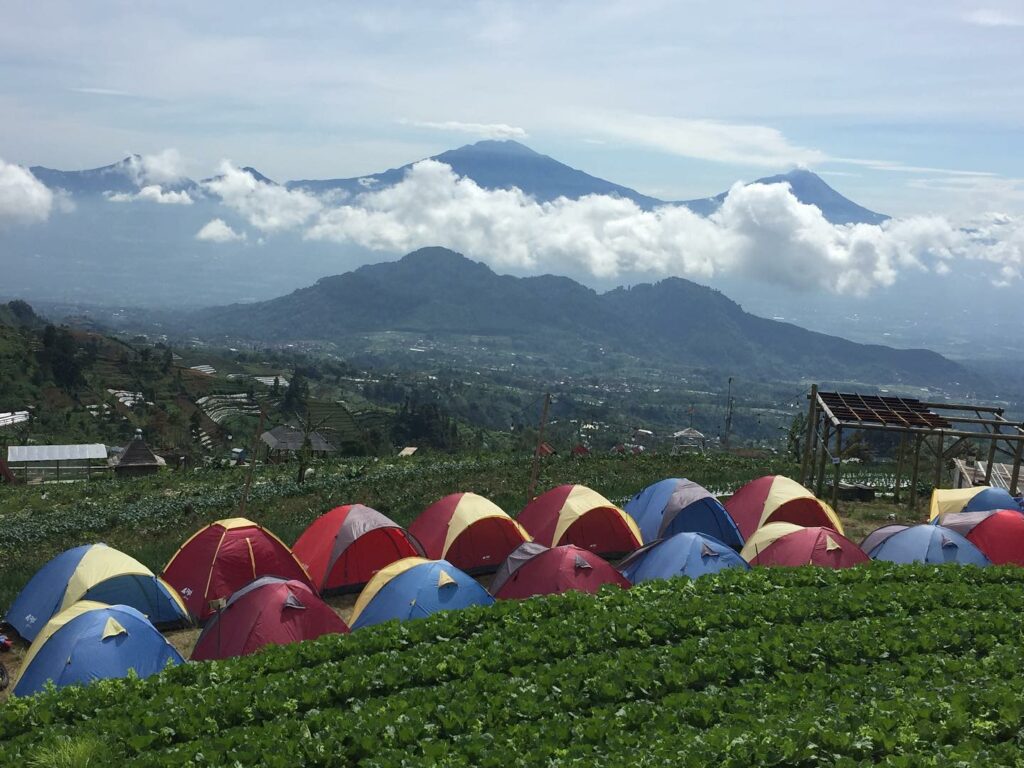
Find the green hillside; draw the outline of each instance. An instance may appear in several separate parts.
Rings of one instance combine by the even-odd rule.
[[[484,265],[442,248],[423,248],[395,262],[364,266],[343,275],[322,278],[314,285],[270,301],[203,310],[182,321],[195,333],[265,340],[341,340],[369,333],[395,331],[434,335],[470,334],[490,337],[496,343],[515,344],[536,355],[578,361],[609,351],[628,354],[636,361],[653,358],[661,368],[683,366],[738,370],[779,381],[813,377],[889,384],[912,383],[965,388],[978,382],[978,377],[957,364],[927,350],[903,350],[856,343],[749,314],[719,292],[677,277],[600,294],[567,278],[551,276],[520,278],[497,275]]]

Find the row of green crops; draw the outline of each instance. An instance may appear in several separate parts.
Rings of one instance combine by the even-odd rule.
[[[812,568],[727,571],[711,579],[649,583],[629,591],[607,590],[597,597],[571,594],[456,612],[270,650],[242,659],[174,668],[151,680],[110,681],[10,702],[0,710],[0,750],[13,764],[61,746],[89,745],[98,764],[328,766],[359,764],[372,766],[647,765],[686,766],[1021,765],[1024,745],[1024,569],[874,565],[837,572]]]

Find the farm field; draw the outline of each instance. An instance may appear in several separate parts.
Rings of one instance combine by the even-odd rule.
[[[162,766],[209,765],[334,766],[475,765],[671,765],[699,766],[1020,765],[1024,709],[1019,696],[1024,649],[1024,570],[1001,568],[872,565],[851,569],[760,569],[689,581],[652,582],[627,591],[606,588],[598,597],[570,594],[448,613],[405,624],[389,624],[223,662],[186,665],[145,681],[124,679],[9,702],[0,709],[0,752],[12,763],[56,764],[53,755],[75,754],[80,764]]]

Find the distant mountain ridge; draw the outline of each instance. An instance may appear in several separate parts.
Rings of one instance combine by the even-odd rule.
[[[140,175],[141,156],[136,154],[109,165],[91,169],[66,171],[39,166],[33,166],[28,169],[37,179],[51,189],[62,189],[74,195],[100,195],[108,192],[119,193],[131,193],[136,192],[147,183]],[[177,191],[194,189],[198,185],[192,180],[184,177],[173,182],[159,184],[166,191]]]
[[[485,189],[519,189],[542,203],[562,197],[576,199],[588,195],[606,195],[629,199],[646,211],[663,205],[683,205],[706,217],[718,210],[728,193],[724,191],[712,197],[672,202],[661,200],[573,168],[513,140],[486,140],[443,152],[430,158],[449,165],[457,175],[471,179]],[[787,183],[798,200],[818,207],[828,221],[837,224],[861,223],[878,224],[890,217],[865,208],[844,197],[810,170],[797,169],[786,173],[757,179],[754,183],[772,184]],[[47,187],[64,189],[74,195],[92,195],[136,192],[142,186],[136,169],[141,156],[133,155],[107,166],[77,171],[64,171],[38,166],[29,169]],[[287,189],[301,189],[317,194],[340,191],[353,196],[370,191],[385,189],[401,182],[414,162],[378,173],[351,178],[294,180],[283,183]],[[199,190],[199,184],[185,178],[173,183],[160,185],[166,190]],[[278,184],[249,165],[241,168],[259,182],[274,185]]]
[[[470,178],[486,189],[507,189],[516,187],[543,203],[561,197],[576,199],[589,194],[609,195],[631,200],[645,210],[668,204],[683,205],[702,215],[708,216],[720,207],[729,191],[724,191],[712,197],[670,203],[588,174],[539,153],[514,140],[486,140],[441,153],[429,158],[449,165],[458,176]],[[754,183],[770,184],[787,183],[798,200],[818,207],[828,221],[837,224],[862,223],[877,224],[889,218],[850,201],[809,170],[797,169],[787,173],[758,179]],[[288,181],[285,186],[290,189],[300,188],[316,193],[340,190],[353,195],[389,187],[399,183],[415,162],[398,168],[354,178]]]
[[[520,340],[532,340],[543,350],[557,343],[568,349],[585,342],[652,359],[653,363],[729,369],[785,381],[808,377],[881,383],[948,384],[973,378],[966,369],[934,352],[861,344],[751,315],[719,292],[677,277],[600,294],[567,278],[548,275],[524,278],[498,275],[485,265],[443,248],[423,248],[397,261],[364,266],[345,274],[322,278],[316,284],[270,301],[201,310],[187,319],[192,331],[274,341],[306,339],[334,340],[382,330],[500,336]]]

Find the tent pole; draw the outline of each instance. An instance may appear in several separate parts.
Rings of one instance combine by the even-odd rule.
[[[832,509],[838,513],[839,487],[841,472],[842,431],[842,426],[836,428],[835,441],[835,454],[833,458],[834,470],[834,476],[832,494]]]

